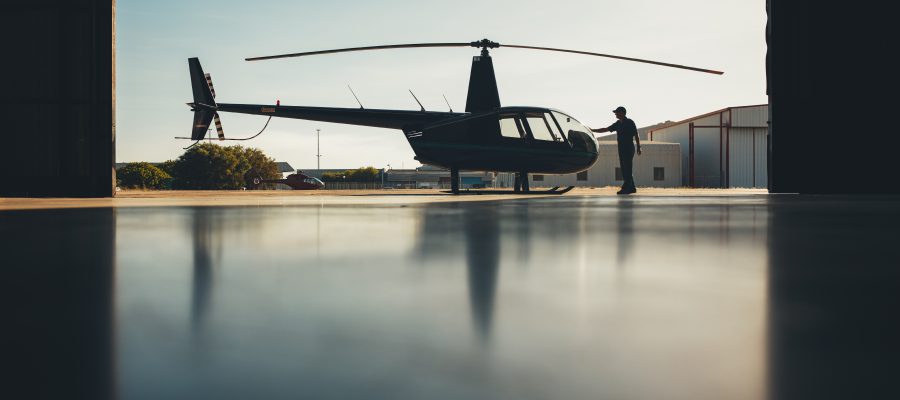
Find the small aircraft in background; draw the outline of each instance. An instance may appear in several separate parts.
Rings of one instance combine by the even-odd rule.
[[[323,189],[326,184],[317,178],[308,176],[300,171],[289,175],[283,179],[263,179],[259,177],[253,179],[253,184],[257,186],[265,183],[274,184],[284,184],[290,187],[294,190],[314,190]]]
[[[598,144],[590,129],[571,116],[561,111],[544,107],[501,107],[494,69],[488,49],[504,47],[582,54],[651,64],[719,75],[723,72],[668,63],[582,51],[542,47],[502,44],[485,39],[476,42],[406,44],[360,47],[286,54],[245,59],[251,61],[369,50],[433,47],[470,47],[481,48],[480,56],[473,56],[465,112],[426,111],[419,101],[420,110],[399,110],[351,108],[315,107],[251,104],[235,104],[217,103],[209,74],[204,74],[198,58],[189,58],[189,64],[194,102],[188,103],[195,115],[191,140],[202,141],[214,119],[220,141],[225,139],[218,113],[227,112],[268,116],[290,118],[402,130],[419,162],[449,169],[451,176],[451,192],[459,193],[459,170],[507,172],[516,173],[514,192],[529,192],[528,173],[553,174],[568,174],[588,170],[598,159]]]

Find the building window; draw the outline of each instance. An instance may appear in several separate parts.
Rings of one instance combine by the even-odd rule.
[[[615,170],[615,180],[617,181],[621,181],[625,180],[623,178],[622,172],[620,167],[616,167]]]
[[[579,181],[587,181],[588,179],[588,173],[587,171],[584,171],[577,173],[576,180]]]
[[[537,174],[533,174],[535,175],[532,175],[532,180],[536,182],[540,182],[544,181],[544,175]]]
[[[664,167],[655,167],[653,168],[654,180],[657,181],[664,181],[665,179],[665,174]]]

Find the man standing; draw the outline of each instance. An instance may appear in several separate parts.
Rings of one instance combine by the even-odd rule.
[[[617,132],[618,152],[620,160],[621,171],[623,179],[623,185],[621,189],[617,194],[629,194],[636,193],[636,187],[634,182],[632,173],[635,150],[634,142],[638,143],[636,149],[638,155],[642,154],[640,142],[635,123],[630,119],[626,117],[626,109],[622,106],[618,106],[613,112],[618,120],[607,128],[592,129],[592,131],[597,133],[610,132]]]

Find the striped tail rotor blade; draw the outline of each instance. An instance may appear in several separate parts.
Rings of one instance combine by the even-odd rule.
[[[215,92],[210,73],[205,73],[205,77],[211,93],[213,98],[217,97],[216,96],[216,92]]]
[[[216,128],[216,129],[218,136],[218,140],[223,141],[225,140],[224,132],[222,126],[219,115],[217,112],[214,116],[214,121]]]

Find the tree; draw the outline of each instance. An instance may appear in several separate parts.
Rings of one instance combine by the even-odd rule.
[[[175,160],[168,160],[164,162],[157,165],[157,167],[174,178],[175,178],[175,172],[174,170]]]
[[[174,163],[173,170],[177,178],[173,183],[173,188],[178,189],[239,189],[242,184],[242,176],[237,177],[236,171],[241,170],[240,161],[234,152],[228,150],[224,147],[209,143],[201,143],[185,151]]]
[[[159,189],[168,188],[171,182],[172,178],[169,174],[157,167],[147,162],[131,162],[116,171],[117,186],[124,188]]]
[[[326,182],[374,182],[379,175],[380,171],[371,166],[369,167],[363,167],[351,170],[347,170],[342,172],[327,172],[322,175],[322,180]]]
[[[368,167],[363,167],[350,171],[350,175],[348,178],[352,182],[374,182],[379,175],[380,171],[370,166]]]
[[[201,143],[189,149],[170,165],[174,176],[173,189],[232,190],[252,186],[252,178],[259,177],[266,179],[280,179],[280,173],[274,160],[268,157],[260,150],[253,148],[244,148],[238,145],[225,147],[210,143]]]
[[[267,179],[281,179],[282,176],[275,160],[267,156],[260,150],[255,148],[242,148],[239,146],[234,146],[240,154],[239,157],[246,161],[250,168],[244,174],[245,187],[254,187],[252,182],[254,178]],[[273,185],[265,184],[260,187],[269,188]]]

